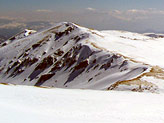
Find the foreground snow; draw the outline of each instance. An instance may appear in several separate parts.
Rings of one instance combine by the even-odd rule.
[[[34,87],[22,86],[14,86],[0,85],[0,113],[1,119],[0,117],[0,122],[5,123],[43,123],[47,122],[48,123],[52,122],[65,123],[82,123],[87,122],[91,123],[93,122],[98,123],[108,122],[116,123],[114,122],[145,123],[164,123],[164,94],[162,93],[160,94],[144,93],[113,91],[101,91],[79,90],[55,89],[38,88]]]

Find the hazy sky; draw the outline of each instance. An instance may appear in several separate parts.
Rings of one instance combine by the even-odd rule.
[[[101,30],[106,29],[111,29],[124,30],[140,32],[146,32],[150,31],[159,32],[164,32],[164,9],[163,4],[164,6],[164,0],[0,0],[0,20],[2,19],[7,21],[12,20],[9,26],[21,23],[29,21],[49,21],[53,22],[68,21],[74,22],[88,27],[97,29]],[[1,26],[6,27],[4,25],[0,24],[0,29]]]
[[[83,9],[87,7],[92,7],[98,9],[108,10],[117,9],[121,10],[134,9],[144,9],[153,8],[164,9],[163,4],[164,6],[164,0],[1,0],[0,3],[0,10],[18,10],[23,9],[27,10],[34,9],[46,9],[59,10],[63,10],[61,9],[67,10],[71,9],[74,10],[79,9]]]

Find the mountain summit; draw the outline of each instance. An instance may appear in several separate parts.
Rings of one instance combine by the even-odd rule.
[[[1,46],[0,51],[0,81],[4,83],[20,84],[25,85],[45,86],[52,87],[67,88],[90,89],[100,89],[102,90],[119,88],[119,85],[129,86],[133,85],[133,91],[137,88],[141,89],[141,85],[144,85],[144,89],[152,90],[157,88],[156,85],[149,82],[141,81],[140,78],[146,74],[151,72],[153,65],[155,61],[151,64],[143,60],[139,60],[140,56],[134,59],[135,55],[131,56],[131,50],[138,46],[133,46],[129,44],[129,40],[135,44],[136,41],[141,42],[140,40],[148,41],[152,37],[149,37],[139,34],[127,32],[113,31],[99,31],[93,30],[79,26],[73,23],[66,22],[62,22],[42,31],[33,33],[33,34],[16,39],[10,43],[5,46]],[[139,52],[135,52],[135,50],[133,54],[143,55]],[[159,70],[163,69],[159,67]],[[130,51],[127,53],[128,49]],[[162,76],[164,74],[161,72]]]

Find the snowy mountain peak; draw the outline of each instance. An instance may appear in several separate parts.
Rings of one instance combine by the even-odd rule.
[[[136,39],[139,38],[144,38],[148,41],[148,37],[137,34],[129,33],[132,35],[128,35],[127,31],[124,38],[120,36],[118,40],[118,36],[120,32],[100,32],[95,30],[91,30],[77,25],[72,23],[66,22],[62,22],[42,31],[41,31],[29,36],[27,35],[35,31],[26,30],[25,34],[26,38],[22,38],[16,39],[12,44],[9,44],[4,47],[0,48],[0,80],[3,82],[8,83],[29,85],[42,86],[56,87],[65,88],[76,88],[99,89],[113,89],[118,88],[117,84],[123,82],[138,79],[143,75],[150,72],[152,66],[130,59],[128,55],[127,57],[123,55],[118,50],[117,52],[112,48],[118,49],[118,47],[124,50],[124,47],[119,47],[124,43],[129,40],[134,41],[133,38],[137,35]],[[112,45],[113,39],[122,43]],[[156,86],[153,86],[148,89],[151,89]],[[126,39],[127,37],[133,39]],[[125,48],[128,46],[130,45],[125,45]],[[138,84],[135,81],[134,84]],[[120,42],[122,40],[125,42]]]

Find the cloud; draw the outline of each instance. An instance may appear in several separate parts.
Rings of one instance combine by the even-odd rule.
[[[0,16],[0,19],[9,20],[14,20],[16,19],[8,16]]]
[[[23,23],[13,22],[11,23],[5,24],[0,26],[0,29],[7,29],[11,28],[24,27],[27,25]]]
[[[113,12],[117,14],[121,14],[122,12],[118,10],[113,10]]]
[[[6,20],[6,22],[11,21],[13,22],[16,21],[22,22],[26,20],[24,17],[18,16],[14,14],[13,15],[7,16],[0,16],[0,20]]]
[[[164,14],[164,11],[162,10],[158,10],[153,8],[149,8],[149,9],[142,10],[136,9],[127,10],[127,13],[132,14],[140,14],[144,15],[149,14],[153,15],[154,14]]]
[[[149,8],[151,9],[133,9],[122,11],[117,10],[109,11],[108,13],[109,15],[121,20],[126,21],[131,21],[142,20],[157,16],[162,16],[164,15],[164,11],[155,9],[153,8]]]
[[[26,23],[28,27],[28,22],[37,21],[45,21],[60,22],[65,21],[74,22],[87,27],[94,28],[99,30],[110,29],[115,29],[124,30],[135,31],[139,32],[142,31],[142,32],[147,29],[162,30],[163,30],[164,25],[163,20],[164,22],[164,11],[152,8],[148,9],[135,9],[135,8],[127,10],[105,10],[94,8],[89,7],[87,8],[82,9],[84,10],[72,11],[65,11],[67,10],[59,11],[54,11],[43,9],[39,9],[34,11],[26,12],[18,12],[14,14],[4,15],[10,17],[0,17],[2,18],[6,18],[10,19],[15,18],[12,22],[10,21],[6,21],[2,27],[1,23],[0,28],[5,28],[18,27]],[[21,19],[23,20],[17,19],[21,17],[25,19],[26,20]],[[4,22],[4,20],[1,21]],[[35,24],[32,25],[35,26]],[[53,12],[51,13],[48,12]]]
[[[36,12],[40,12],[49,13],[54,12],[52,10],[44,9],[40,9],[36,10]]]
[[[86,9],[86,10],[93,11],[97,10],[94,8],[89,7],[87,8]]]
[[[147,10],[141,10],[133,9],[129,9],[131,10],[127,10],[126,13],[129,14],[146,14],[150,12]]]

